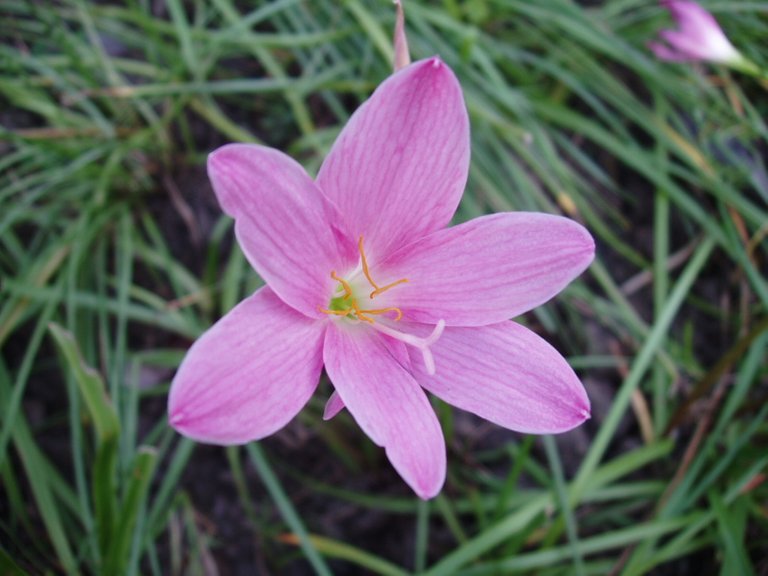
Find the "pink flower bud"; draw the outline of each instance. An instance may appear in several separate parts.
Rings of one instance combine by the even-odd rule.
[[[740,62],[743,58],[739,51],[732,45],[713,16],[696,2],[683,0],[665,0],[661,3],[670,11],[677,24],[677,29],[662,30],[659,34],[659,41],[649,43],[649,47],[659,59],[671,61],[708,61],[731,65]]]

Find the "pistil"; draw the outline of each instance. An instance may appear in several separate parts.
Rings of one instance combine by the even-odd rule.
[[[393,338],[415,347],[421,351],[426,370],[429,375],[435,375],[435,363],[430,348],[440,337],[445,327],[445,321],[441,319],[438,321],[430,335],[424,338],[398,331],[381,323],[372,324],[373,328],[382,333]]]

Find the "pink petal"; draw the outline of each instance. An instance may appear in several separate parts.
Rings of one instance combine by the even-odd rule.
[[[567,362],[550,344],[528,329],[514,322],[509,321],[488,326],[467,328],[446,328],[442,336],[432,347],[437,372],[430,377],[416,357],[412,358],[412,370],[415,377],[424,388],[451,404],[511,430],[528,433],[557,433],[570,430],[590,417],[590,404],[584,388]],[[422,327],[422,332],[426,332],[429,327]]]
[[[334,390],[326,403],[324,410],[323,416],[323,420],[329,420],[335,417],[340,411],[344,409],[344,404],[337,392]]]
[[[391,355],[393,359],[407,370],[410,370],[410,357],[406,346],[403,342],[384,335],[381,340],[384,343],[387,353]],[[329,420],[335,417],[345,406],[337,391],[334,390],[326,403],[323,416],[323,420]]]
[[[692,58],[676,51],[665,45],[659,42],[649,42],[648,47],[658,59],[663,60],[677,62],[690,61]]]
[[[547,301],[559,292],[589,265],[594,255],[594,241],[584,227],[574,221],[561,217],[537,213],[516,212],[484,216],[463,224],[436,232],[395,253],[374,271],[377,281],[383,285],[399,278],[407,278],[408,282],[394,287],[376,298],[376,306],[398,306],[405,320],[433,324],[444,318],[447,325],[478,326],[499,322],[523,313]]]
[[[679,27],[679,31],[662,31],[659,35],[677,51],[691,60],[708,60],[727,64],[740,60],[742,56],[730,42],[713,15],[695,2],[682,0],[671,0],[661,3],[669,10]]]
[[[373,441],[384,448],[392,465],[420,498],[427,499],[436,495],[443,485],[446,472],[446,452],[442,431],[436,416],[426,396],[412,376],[391,354],[384,338],[363,324],[352,325],[335,322],[326,332],[324,355],[326,370],[343,402],[362,429]]]
[[[719,34],[723,34],[722,30],[717,21],[711,13],[695,2],[683,0],[670,0],[662,3],[668,9],[680,28],[682,32],[694,36],[699,35],[703,38],[710,33]]]
[[[466,108],[458,81],[448,66],[435,57],[414,63],[389,77],[355,113],[342,132],[322,166],[316,182],[345,216],[354,236],[364,235],[368,256],[375,262],[392,250],[448,224],[457,207],[466,183],[469,163],[469,128]]]
[[[663,40],[673,49],[683,56],[690,60],[699,60],[706,59],[706,46],[702,43],[698,42],[695,38],[688,36],[677,30],[663,30],[659,32],[659,37]]]
[[[337,283],[329,277],[335,269],[340,273],[356,265],[359,257],[355,240],[350,241],[340,228],[341,217],[299,164],[279,151],[255,145],[233,144],[218,149],[208,157],[208,171],[221,206],[236,222],[235,232],[241,247],[250,263],[281,299],[294,308],[313,318],[325,317],[317,308],[327,306]]]
[[[268,287],[264,287],[238,305],[199,338],[189,350],[172,383],[169,399],[169,418],[171,425],[184,435],[199,441],[218,444],[242,444],[270,435],[288,423],[306,403],[316,388],[322,367],[322,343],[327,323],[311,320],[283,303]]]

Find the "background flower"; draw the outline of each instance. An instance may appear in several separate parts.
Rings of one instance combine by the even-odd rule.
[[[661,3],[667,8],[677,24],[677,29],[664,30],[659,33],[660,41],[648,43],[651,49],[658,58],[673,61],[695,61],[700,60],[726,64],[738,63],[742,59],[742,55],[730,42],[714,17],[706,10],[697,3],[689,0],[666,0]]]

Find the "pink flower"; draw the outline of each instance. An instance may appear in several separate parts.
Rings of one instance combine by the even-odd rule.
[[[177,431],[196,440],[218,444],[243,444],[272,434],[293,419],[315,391],[324,366],[335,390],[326,408],[327,419],[346,406],[363,431],[384,450],[396,470],[421,498],[431,498],[441,490],[446,470],[446,449],[440,425],[423,388],[450,403],[510,429],[531,433],[555,433],[575,427],[589,417],[589,401],[579,380],[562,356],[536,334],[508,319],[550,300],[589,265],[594,255],[594,240],[581,225],[562,217],[524,212],[489,215],[447,229],[465,187],[469,163],[469,123],[460,87],[451,70],[436,57],[411,64],[387,79],[351,118],[313,181],[298,163],[275,149],[237,143],[220,148],[209,156],[209,173],[221,207],[235,219],[235,234],[249,261],[268,285],[240,303],[194,343],[178,370],[170,391],[168,418]]]
[[[730,42],[712,15],[698,4],[692,1],[676,0],[667,0],[662,2],[676,21],[679,29],[675,30],[664,30],[659,33],[660,38],[663,42],[649,42],[649,47],[659,59],[674,61],[694,61],[705,60],[725,64],[735,64],[741,61],[742,55]]]

